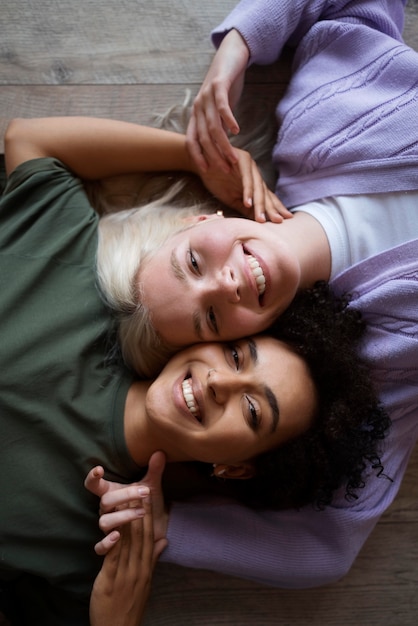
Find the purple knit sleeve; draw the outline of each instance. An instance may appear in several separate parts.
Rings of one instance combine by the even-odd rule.
[[[171,509],[168,533],[168,547],[162,555],[162,560],[193,568],[202,568],[252,580],[259,583],[281,588],[296,589],[315,587],[335,582],[347,574],[360,550],[382,513],[392,501],[397,491],[402,473],[398,472],[399,479],[395,484],[384,478],[371,477],[369,489],[365,489],[356,503],[349,504],[342,493],[335,501],[333,506],[321,511],[308,507],[298,510],[256,512],[238,504],[214,501],[175,503]]]
[[[212,42],[218,47],[226,33],[233,28],[239,31],[246,42],[250,51],[250,62],[258,64],[271,64],[279,57],[284,45],[296,46],[302,38],[315,23],[321,20],[341,20],[349,22],[362,22],[400,40],[403,26],[405,0],[364,0],[356,2],[345,0],[241,0],[217,28],[212,31]]]

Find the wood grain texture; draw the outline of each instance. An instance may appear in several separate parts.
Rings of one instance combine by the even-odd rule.
[[[13,2],[3,0],[0,15],[0,30],[2,34],[0,70],[0,84],[52,84],[154,84],[199,83],[213,53],[208,33],[234,5],[234,0],[227,0],[204,3],[181,0],[170,2],[163,0],[101,2],[97,0],[78,0],[66,3],[60,0],[29,0]]]
[[[95,115],[153,124],[153,112],[163,112],[169,107],[182,101],[186,90],[196,93],[213,56],[209,33],[235,4],[235,0],[212,0],[206,3],[191,0],[81,0],[0,0],[0,131],[2,136],[8,120],[14,116],[38,117],[48,115]],[[415,626],[418,614],[418,449],[415,449],[399,494],[368,540],[350,573],[339,583],[318,589],[299,591],[290,591],[267,588],[243,580],[161,564],[157,571],[145,626],[215,626],[269,626],[274,624],[300,626],[310,624],[325,626]],[[251,69],[247,79],[246,96],[250,102],[264,103],[270,111],[285,86],[289,66],[285,64]],[[418,0],[408,0],[404,34],[406,42],[418,51]]]

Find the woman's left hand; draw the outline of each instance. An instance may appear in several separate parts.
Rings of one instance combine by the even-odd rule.
[[[106,536],[95,545],[95,552],[100,555],[107,554],[119,537],[119,530],[121,526],[128,524],[145,514],[145,509],[142,505],[143,499],[151,493],[153,508],[154,538],[156,542],[166,537],[169,515],[165,505],[161,482],[165,466],[165,454],[157,450],[150,458],[147,473],[141,481],[128,485],[106,480],[104,476],[104,469],[100,466],[94,467],[88,474],[85,480],[85,487],[92,493],[100,497],[100,515],[99,526]]]
[[[138,626],[141,622],[150,591],[153,572],[159,556],[168,543],[165,538],[154,541],[153,519],[151,495],[141,499],[141,504],[144,509],[144,517],[136,519],[129,524],[123,526],[117,534],[119,539],[105,557],[100,571],[94,583],[90,603],[90,626]],[[133,501],[130,506],[137,506],[138,502]]]
[[[282,222],[284,218],[291,218],[292,214],[286,208],[279,199],[267,186],[259,170],[257,165],[248,152],[234,147],[237,160],[230,168],[228,173],[221,169],[212,166],[204,172],[199,172],[202,181],[207,189],[217,198],[226,205],[234,209],[246,217],[251,217],[260,223],[268,220],[278,223]]]

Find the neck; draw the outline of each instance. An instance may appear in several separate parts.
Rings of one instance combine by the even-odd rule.
[[[289,246],[294,252],[299,262],[301,274],[299,287],[302,288],[312,287],[317,280],[329,280],[331,271],[331,253],[328,239],[322,226],[315,218],[308,214],[301,211],[294,214],[293,218],[285,220],[277,226],[277,233]]]
[[[154,441],[150,432],[146,418],[145,401],[148,389],[153,381],[137,381],[130,386],[125,403],[124,422],[124,428],[126,444],[129,452],[135,463],[140,466],[147,466],[149,459],[152,454],[158,447]]]

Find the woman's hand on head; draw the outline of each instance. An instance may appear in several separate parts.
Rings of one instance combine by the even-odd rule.
[[[259,222],[264,222],[268,220],[278,223],[282,222],[284,218],[292,218],[291,214],[272,191],[268,188],[257,165],[248,152],[234,147],[234,152],[236,156],[236,162],[227,173],[220,169],[212,167],[205,172],[200,173],[201,179],[207,189],[226,205],[234,209],[246,217],[252,218]]]
[[[224,38],[215,56],[194,102],[191,116],[187,131],[187,143],[189,151],[200,172],[204,172],[210,167],[221,169],[227,173],[236,161],[236,157],[229,141],[227,133],[238,134],[240,129],[232,111],[240,98],[244,82],[245,72],[249,57],[249,50],[241,35],[235,30],[231,30]]]
[[[106,555],[120,538],[120,527],[142,518],[146,513],[146,509],[144,505],[144,499],[150,496],[152,501],[154,532],[155,541],[165,538],[168,525],[168,514],[165,505],[161,482],[165,466],[165,455],[161,452],[155,452],[150,459],[147,473],[142,481],[136,482],[129,485],[109,481],[103,478],[104,472],[103,468],[99,466],[92,469],[87,476],[85,482],[85,487],[90,491],[101,498],[100,503],[100,513],[99,526],[106,535],[95,547],[96,554]]]
[[[168,543],[165,538],[155,539],[151,496],[149,495],[140,500],[144,510],[143,517],[135,519],[128,524],[123,525],[119,532],[119,539],[105,556],[102,567],[94,583],[90,603],[90,626],[138,626],[141,622],[150,591],[153,572],[159,556]],[[137,502],[133,501],[130,506],[135,506]]]

